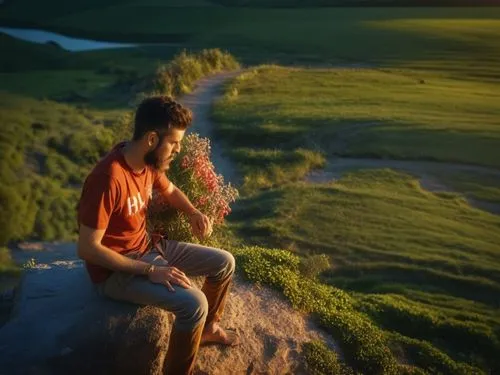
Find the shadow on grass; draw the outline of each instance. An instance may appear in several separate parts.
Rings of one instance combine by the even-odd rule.
[[[500,293],[500,284],[486,278],[474,276],[463,276],[432,269],[415,266],[388,264],[382,267],[343,267],[324,273],[324,280],[328,283],[347,290],[366,293],[372,293],[382,286],[386,287],[392,284],[403,284],[413,289],[425,290],[460,297],[484,303],[496,308],[500,308],[500,301],[498,297]]]

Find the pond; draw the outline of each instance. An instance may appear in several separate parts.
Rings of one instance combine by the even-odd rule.
[[[74,38],[51,32],[35,29],[24,29],[16,28],[0,27],[0,33],[4,33],[19,39],[31,42],[45,44],[43,43],[54,42],[64,49],[70,51],[84,51],[114,48],[126,48],[138,46],[140,44],[126,43],[121,43],[91,40]]]

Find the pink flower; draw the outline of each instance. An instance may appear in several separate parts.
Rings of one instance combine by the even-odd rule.
[[[187,155],[185,155],[182,159],[180,165],[181,169],[187,169],[189,166],[189,159]]]

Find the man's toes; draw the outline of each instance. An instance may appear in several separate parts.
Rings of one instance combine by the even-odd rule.
[[[240,338],[238,334],[235,330],[226,330],[226,345],[232,346],[236,346],[240,344]]]

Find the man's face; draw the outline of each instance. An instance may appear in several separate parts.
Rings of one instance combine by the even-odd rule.
[[[185,134],[185,130],[174,129],[170,130],[168,134],[163,138],[154,150],[148,151],[144,157],[145,163],[162,172],[166,171],[170,168],[170,164],[174,158],[181,150],[181,142]]]

